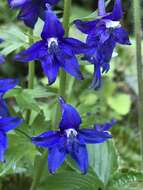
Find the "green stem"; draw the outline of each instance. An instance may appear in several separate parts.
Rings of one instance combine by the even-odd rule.
[[[141,4],[140,0],[134,0],[134,24],[136,40],[136,56],[137,70],[138,82],[139,98],[138,102],[139,112],[139,120],[140,136],[141,154],[142,159],[141,162],[141,167],[143,171],[143,86],[143,75],[142,58],[142,47],[141,43],[142,41],[141,18]]]
[[[45,151],[42,156],[36,156],[35,161],[35,165],[34,163],[36,170],[35,172],[34,170],[34,176],[30,190],[34,190],[38,189],[38,185],[42,174],[45,167],[45,166],[47,159],[47,151]]]
[[[35,62],[33,61],[31,62],[29,62],[28,65],[28,89],[33,89],[34,88],[34,84],[35,70]],[[31,110],[28,110],[26,113],[26,117],[25,121],[29,124],[31,112]],[[33,35],[33,32],[30,31],[29,41],[30,45],[33,43],[33,37],[32,39]]]
[[[63,22],[63,26],[65,30],[65,37],[68,37],[69,34],[70,20],[71,6],[72,0],[64,0],[64,9]],[[60,75],[60,88],[59,92],[60,96],[61,96],[66,99],[66,74],[65,72],[61,70]]]
[[[65,32],[65,37],[68,37],[69,33],[70,24],[70,20],[71,8],[72,0],[64,0],[64,8],[63,21],[63,25]],[[60,85],[59,90],[59,95],[63,97],[65,100],[66,98],[66,83],[67,77],[65,71],[61,70],[60,73],[60,82],[59,87]],[[58,124],[60,116],[60,108],[58,104],[57,107],[55,121],[53,122],[53,126],[55,126],[55,129]]]

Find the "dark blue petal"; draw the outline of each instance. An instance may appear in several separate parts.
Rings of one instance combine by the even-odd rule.
[[[103,17],[106,19],[109,19],[114,21],[118,21],[123,17],[123,13],[121,4],[120,0],[116,0],[112,13],[107,16]]]
[[[95,27],[96,29],[96,24],[97,24],[99,20],[89,21],[75,20],[74,23],[78,29],[82,32],[86,34],[90,34],[93,30],[94,32]]]
[[[58,0],[45,0],[45,3],[49,3],[50,5],[54,5],[58,3],[60,1]]]
[[[37,42],[36,42],[30,47],[28,49],[21,52],[15,56],[15,60],[23,62],[27,62],[40,59],[40,58],[45,56],[46,55],[48,50],[46,46],[46,43],[43,41],[39,41]]]
[[[42,39],[47,40],[49,38],[62,38],[64,35],[64,30],[62,25],[55,13],[51,10],[50,9],[46,11],[45,12],[45,22],[43,30],[41,34]]]
[[[98,131],[106,131],[110,130],[113,126],[114,125],[116,124],[116,120],[114,119],[113,118],[111,122],[107,122],[102,125],[97,124],[95,125],[95,129]]]
[[[101,68],[99,64],[94,64],[94,71],[92,85],[91,83],[90,88],[97,89],[101,86]]]
[[[127,45],[131,45],[128,34],[124,29],[123,27],[118,27],[120,28],[116,28],[113,32],[113,36],[114,36],[116,42],[124,45],[127,44]]]
[[[83,174],[86,174],[87,173],[88,165],[88,154],[87,149],[85,144],[81,143],[80,144],[80,140],[78,138],[77,141],[75,141],[72,145],[72,152],[71,150],[70,154],[73,160],[75,160],[80,169]]]
[[[87,53],[88,48],[89,49],[87,45],[84,43],[76,39],[72,38],[64,38],[63,41],[68,47],[69,45],[69,49],[70,47],[74,53],[75,54]]]
[[[62,97],[59,97],[59,102],[61,106],[62,112],[62,116],[59,127],[60,127],[61,130],[65,130],[71,128],[78,130],[79,129],[79,125],[80,125],[82,121],[81,122],[81,118],[79,114],[76,109],[72,106],[68,104],[64,101]]]
[[[19,19],[24,21],[24,23],[28,26],[32,28],[34,28],[36,22],[37,22],[40,11],[40,7],[38,3],[37,3],[32,2],[28,3],[22,6],[22,8],[18,16]]]
[[[61,67],[67,72],[74,77],[79,80],[82,80],[83,78],[82,74],[80,70],[80,67],[78,63],[77,59],[73,53],[72,53],[70,48],[64,44],[62,45],[61,43],[60,48],[61,50],[61,54],[57,56],[58,59]],[[70,53],[71,51],[71,55]]]
[[[13,8],[17,7],[21,7],[22,6],[26,3],[31,2],[31,0],[8,0],[9,5]]]
[[[55,82],[56,79],[59,71],[59,66],[58,61],[54,55],[48,55],[50,56],[45,56],[45,57],[41,59],[42,67],[46,76],[48,77],[48,81],[49,85],[50,85]]]
[[[17,85],[18,85],[19,81],[16,79],[9,79],[1,78],[0,81],[0,93],[2,93],[2,94],[9,90],[13,88]]]
[[[106,12],[105,7],[105,0],[98,0],[98,15],[101,16],[105,16]]]
[[[22,119],[18,117],[9,117],[5,118],[1,118],[0,121],[0,131],[9,132],[7,131],[11,130],[15,128],[23,122],[23,119]]]
[[[105,142],[106,141],[111,138],[112,138],[112,135],[110,133],[102,131],[99,131],[95,129],[80,129],[79,134],[84,140],[86,143],[94,144],[99,143]]]
[[[2,64],[6,61],[5,60],[4,56],[0,54],[0,64]]]
[[[33,137],[32,138],[32,143],[36,145],[36,146],[43,147],[50,147],[54,146],[59,143],[62,142],[63,138],[62,136],[61,138],[59,132],[55,131],[48,131],[46,132],[45,132],[37,136]]]
[[[5,101],[1,98],[0,99],[0,118],[7,117],[10,115],[10,114]]]
[[[7,139],[6,134],[0,131],[0,161],[3,162],[4,162],[4,154],[7,147]]]
[[[63,141],[64,142],[58,145],[48,149],[48,164],[49,172],[53,174],[56,172],[56,171],[61,165],[65,160],[66,156],[66,150],[64,144],[65,143],[67,142]]]

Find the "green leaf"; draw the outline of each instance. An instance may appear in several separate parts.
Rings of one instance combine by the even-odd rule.
[[[104,143],[95,145],[90,145],[88,146],[89,148],[90,161],[90,165],[96,174],[99,178],[104,184],[105,185],[107,184],[110,178],[114,173],[117,170],[118,166],[118,160],[116,152],[114,145],[112,141],[109,141]]]
[[[122,190],[120,189],[125,190],[142,190],[143,184],[143,173],[141,173],[133,171],[130,171],[125,173],[121,172],[119,174],[119,172],[115,174],[109,184],[108,190],[112,189],[113,190]]]
[[[66,190],[64,189],[71,190],[98,190],[99,187],[101,187],[98,180],[97,180],[96,176],[95,176],[91,174],[84,175],[75,173],[76,172],[68,171],[62,171],[62,172],[57,174],[53,176],[52,175],[48,175],[45,179],[41,184],[39,188],[39,190],[44,190],[48,189],[53,190]]]
[[[107,102],[108,104],[113,110],[122,115],[125,115],[129,113],[131,106],[131,99],[129,95],[121,93],[120,93],[116,95],[111,97],[108,97]]]

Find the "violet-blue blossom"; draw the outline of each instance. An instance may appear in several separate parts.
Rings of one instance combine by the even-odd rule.
[[[80,81],[83,77],[80,71],[80,67],[76,58],[75,54],[79,54],[85,52],[87,48],[85,44],[77,39],[64,37],[64,30],[59,20],[53,11],[49,9],[49,10],[46,11],[46,18],[43,30],[41,34],[41,36],[42,40],[36,42],[29,48],[28,49],[23,51],[15,56],[15,59],[20,61],[23,62],[27,62],[35,60],[39,60],[40,61],[45,74],[47,76],[49,84],[50,84],[54,83],[57,77],[60,68],[61,68],[68,73]]]
[[[43,14],[45,9],[46,9],[48,4],[52,6],[57,4],[60,1],[58,0],[8,0],[8,2],[11,8],[19,8],[20,10],[20,12],[18,16],[19,19],[24,21],[24,23],[28,26],[32,28],[34,28],[36,21],[37,23],[38,17],[39,17],[43,19],[44,19],[44,14]]]
[[[61,165],[65,160],[67,155],[69,154],[74,161],[76,162],[82,173],[86,173],[88,168],[88,154],[87,150],[86,143],[96,144],[97,143],[102,143],[106,141],[111,138],[112,138],[112,136],[108,131],[112,126],[114,124],[113,120],[110,124],[109,122],[104,124],[105,125],[96,125],[95,128],[84,129],[80,129],[80,125],[82,122],[80,115],[74,107],[64,101],[62,97],[59,97],[59,102],[61,106],[62,113],[61,120],[59,124],[59,130],[55,131],[50,130],[32,138],[32,141],[36,146],[41,147],[48,149],[48,165],[50,173],[55,173],[56,171]]]
[[[18,81],[15,79],[6,79],[2,78],[1,80],[0,78],[0,161],[3,162],[4,160],[4,154],[8,146],[8,142],[6,133],[21,124],[23,120],[21,118],[17,117],[11,117],[5,101],[3,98],[4,93],[13,88],[18,84]]]
[[[90,21],[75,20],[74,22],[77,28],[82,32],[88,35],[87,38],[86,42],[87,44],[90,48],[90,53],[89,51],[87,55],[86,53],[84,58],[93,64],[94,64],[94,74],[93,81],[91,87],[96,88],[100,87],[101,77],[101,70],[102,68],[102,73],[107,72],[110,68],[109,62],[110,62],[112,55],[114,49],[117,43],[119,44],[126,45],[130,45],[128,34],[120,24],[120,20],[123,16],[122,8],[121,5],[120,0],[116,0],[115,3],[113,10],[111,13],[106,13],[105,8],[105,4],[104,0],[99,0],[99,7],[98,5],[99,12],[99,16],[96,20]]]
[[[1,119],[3,117],[8,117],[9,115],[9,113],[5,100],[3,99],[3,95],[9,90],[13,88],[18,84],[18,80],[17,79],[7,78],[0,78],[0,115]]]

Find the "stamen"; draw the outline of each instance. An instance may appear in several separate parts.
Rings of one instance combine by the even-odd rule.
[[[110,20],[106,22],[106,28],[117,28],[121,26],[119,21],[112,21]]]
[[[48,48],[51,48],[52,45],[57,46],[58,46],[58,42],[57,38],[52,38],[54,37],[48,39]]]
[[[72,128],[65,130],[66,134],[68,138],[77,136],[78,133],[77,132],[75,129],[70,129]]]

